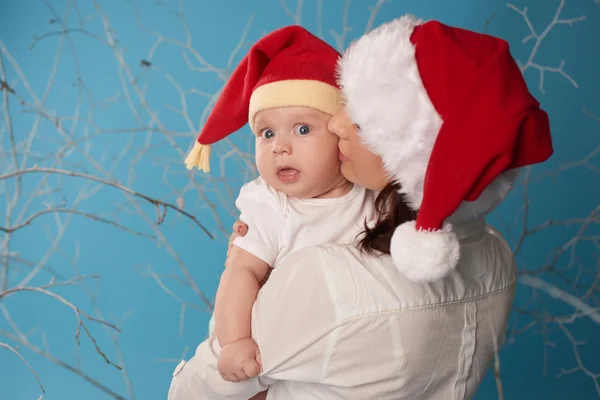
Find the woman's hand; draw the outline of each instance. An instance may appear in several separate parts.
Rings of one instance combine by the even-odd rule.
[[[233,245],[234,240],[238,237],[242,237],[246,235],[248,231],[248,226],[243,222],[238,220],[234,223],[233,228],[233,232],[230,236],[228,246],[227,257],[229,257],[229,254]]]

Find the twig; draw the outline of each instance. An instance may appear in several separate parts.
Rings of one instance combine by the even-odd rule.
[[[544,292],[552,297],[565,303],[571,306],[583,316],[590,318],[595,324],[600,324],[600,312],[587,304],[578,298],[539,278],[529,275],[521,275],[518,280],[522,284]]]
[[[164,207],[165,211],[168,208],[172,209],[184,215],[193,221],[197,225],[212,239],[214,239],[213,235],[209,232],[205,226],[199,222],[195,216],[179,208],[176,205],[152,198],[120,184],[87,174],[53,168],[48,168],[32,167],[10,172],[0,176],[0,180],[8,179],[17,176],[32,173],[46,173],[63,175],[83,178],[116,188],[129,194],[143,199],[157,207]]]
[[[495,11],[486,21],[484,26],[483,33],[486,34],[488,33],[489,27],[491,23],[496,16],[497,15]]]
[[[0,335],[4,336],[16,342],[53,363],[77,375],[98,389],[117,400],[128,400],[93,378],[83,372],[78,368],[68,363],[53,356],[49,353],[34,345],[31,342],[23,340],[18,336],[4,330],[0,329]]]
[[[150,238],[155,238],[154,236],[141,232],[136,231],[118,223],[98,216],[94,214],[66,208],[50,208],[50,209],[38,211],[31,216],[24,222],[18,225],[11,227],[4,227],[0,226],[0,231],[3,231],[7,233],[12,233],[27,226],[33,222],[33,220],[40,216],[51,213],[65,213],[83,216],[92,220],[114,226],[126,232],[139,236]]]
[[[69,29],[65,29],[58,31],[48,32],[40,36],[34,35],[33,41],[29,47],[29,50],[32,50],[36,45],[38,43],[46,38],[56,36],[62,36],[67,35],[73,33],[80,33],[90,37],[106,44],[106,42],[103,42],[101,37],[97,36],[85,29],[79,28],[73,28]]]
[[[183,336],[184,325],[185,317],[185,313],[188,306],[189,306],[205,311],[211,312],[212,308],[208,308],[203,309],[197,305],[188,303],[183,300],[172,291],[166,285],[158,275],[152,270],[151,266],[149,266],[148,271],[150,275],[157,283],[161,289],[167,293],[171,297],[175,300],[180,303],[181,307],[180,312],[179,337]]]
[[[14,348],[6,343],[0,342],[0,348],[3,348],[8,350],[12,352],[26,365],[33,375],[38,383],[43,394],[46,392],[42,383],[39,377],[36,372],[33,368],[19,352]]]
[[[323,27],[322,20],[322,14],[323,0],[317,0],[317,10],[316,14],[317,30],[317,36],[322,39],[324,39]]]
[[[296,6],[296,11],[292,12],[288,5],[287,6],[286,0],[280,0],[280,3],[283,8],[285,13],[293,20],[295,25],[301,25],[302,16],[303,0],[295,0],[297,1]]]
[[[153,228],[157,237],[157,241],[159,241],[162,246],[176,262],[184,276],[189,283],[190,287],[206,306],[211,311],[214,307],[212,303],[200,289],[193,278],[189,270],[181,258],[173,248],[168,241],[162,232],[154,225]],[[135,204],[134,207],[139,208],[139,205]],[[141,215],[146,218],[145,214]]]
[[[20,292],[36,292],[41,293],[56,299],[71,309],[75,313],[77,320],[77,326],[75,336],[76,341],[79,345],[79,339],[81,328],[83,328],[86,334],[93,344],[98,354],[109,364],[120,370],[122,368],[110,361],[103,351],[99,347],[96,340],[90,332],[81,318],[82,315],[89,320],[96,322],[109,327],[120,333],[120,329],[114,325],[105,321],[97,319],[88,315],[76,306],[65,299],[65,298],[42,287],[37,287],[23,286],[21,287],[16,287],[8,289],[0,293],[0,299],[14,294]]]
[[[563,368],[556,378],[560,378],[564,376],[578,371],[582,372],[593,380],[596,391],[600,397],[600,374],[596,374],[591,372],[584,364],[581,358],[579,350],[579,346],[584,343],[576,340],[568,329],[562,323],[558,323],[558,325],[564,333],[567,338],[571,342],[576,361],[578,365],[571,369],[565,369]]]
[[[330,30],[330,33],[334,38],[336,44],[336,48],[339,52],[343,52],[345,48],[345,41],[347,33],[351,31],[353,28],[348,26],[348,17],[350,6],[351,0],[345,0],[344,8],[342,15],[342,28],[341,33],[338,34],[334,29]]]
[[[586,108],[584,106],[582,110],[584,114],[585,115],[591,118],[597,122],[600,123],[600,117],[589,110]]]
[[[372,30],[375,21],[378,13],[385,2],[390,1],[388,0],[377,0],[377,1],[374,7],[369,7],[370,14],[369,12],[369,18],[364,31],[365,34]]]
[[[105,329],[112,339],[115,349],[116,356],[120,366],[121,366],[121,373],[129,396],[129,400],[135,400],[136,398],[131,378],[125,365],[125,362],[121,350],[119,340],[119,335],[113,330],[108,327],[104,326]],[[95,296],[89,288],[84,280],[83,285],[82,285],[93,306],[98,319],[104,319],[97,300],[97,296]],[[80,271],[77,265],[77,260],[80,246],[77,241],[77,255],[69,259],[73,267],[76,274],[81,275]],[[125,323],[122,320],[120,324]]]
[[[534,68],[538,70],[540,74],[539,83],[539,88],[542,94],[545,94],[544,83],[544,73],[549,72],[558,73],[570,82],[574,87],[578,87],[577,82],[563,70],[565,62],[562,59],[558,67],[553,67],[543,66],[533,61],[543,41],[551,30],[557,25],[562,24],[567,24],[570,26],[577,22],[583,21],[586,17],[582,16],[566,20],[559,17],[566,0],[560,0],[554,16],[552,20],[539,35],[534,28],[527,14],[527,7],[520,9],[511,3],[507,3],[507,7],[513,10],[522,16],[531,33],[523,39],[523,43],[527,43],[530,39],[535,39],[535,43],[533,47],[526,63],[520,66],[523,73],[530,68]]]

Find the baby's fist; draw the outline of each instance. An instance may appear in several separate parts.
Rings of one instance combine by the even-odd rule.
[[[245,338],[229,344],[222,347],[218,362],[218,366],[219,372],[224,380],[233,382],[237,382],[249,379],[258,375],[261,371],[259,348],[251,338]]]

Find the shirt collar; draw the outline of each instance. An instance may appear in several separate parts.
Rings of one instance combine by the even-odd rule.
[[[484,235],[487,225],[484,217],[480,217],[464,222],[462,222],[453,224],[453,229],[462,244],[463,243],[474,242],[480,240]]]

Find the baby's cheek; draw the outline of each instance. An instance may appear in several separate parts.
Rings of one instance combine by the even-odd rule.
[[[255,155],[256,163],[257,168],[260,175],[268,174],[273,168],[271,166],[272,162],[271,157],[267,157],[269,156],[263,152],[259,151],[258,152],[258,148],[257,151]]]

